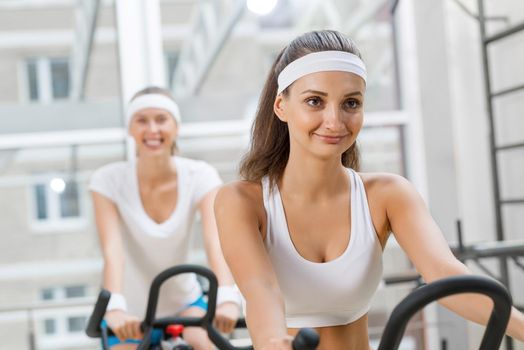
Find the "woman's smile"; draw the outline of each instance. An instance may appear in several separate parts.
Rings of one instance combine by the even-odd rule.
[[[144,139],[143,142],[144,145],[151,148],[156,148],[160,147],[163,143],[164,139],[162,138],[156,138],[152,139]]]
[[[324,142],[330,144],[338,144],[342,142],[349,134],[335,135],[324,134],[318,133],[313,133],[314,136]]]

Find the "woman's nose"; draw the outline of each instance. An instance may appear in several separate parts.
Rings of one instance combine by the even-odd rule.
[[[329,129],[337,130],[342,128],[344,124],[343,121],[343,114],[338,105],[329,105],[325,110],[324,120],[325,126]]]
[[[156,122],[153,120],[148,123],[148,127],[150,131],[156,132],[158,130],[158,126]]]

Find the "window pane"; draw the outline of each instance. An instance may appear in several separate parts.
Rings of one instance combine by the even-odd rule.
[[[51,334],[55,334],[56,332],[56,321],[53,319],[45,319],[44,322],[44,333],[49,335]]]
[[[66,298],[74,298],[85,297],[86,295],[86,287],[84,286],[69,286],[71,287],[66,287],[65,290]]]
[[[39,99],[38,88],[37,69],[37,65],[35,60],[28,60],[27,63],[27,73],[28,81],[29,93],[29,97],[31,101],[35,101]]]
[[[67,98],[69,95],[69,86],[70,82],[69,73],[69,65],[67,60],[63,59],[56,59],[51,61],[51,72],[52,84],[53,98]]]
[[[41,290],[41,299],[44,300],[50,300],[54,299],[54,290],[51,288],[46,288]]]
[[[85,327],[86,321],[86,317],[84,316],[79,316],[75,317],[69,317],[68,320],[68,331],[71,332],[83,332]]]
[[[60,195],[60,212],[62,218],[75,217],[79,217],[79,201],[78,197],[77,184],[74,182],[67,182],[65,189]]]
[[[172,85],[171,84],[173,76],[179,56],[178,52],[168,52],[167,54],[166,52],[167,68],[167,80],[170,87]]]
[[[36,209],[37,219],[40,220],[44,220],[48,218],[47,203],[47,195],[46,186],[42,184],[38,184],[34,186],[35,193],[36,205]]]

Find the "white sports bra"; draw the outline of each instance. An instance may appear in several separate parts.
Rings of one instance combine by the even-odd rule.
[[[265,245],[273,265],[285,302],[287,326],[291,328],[335,326],[347,324],[357,320],[369,311],[371,300],[382,278],[382,249],[372,222],[364,186],[362,180],[354,170],[348,168],[348,174],[351,190],[351,224],[350,239],[347,247],[341,255],[333,260],[323,263],[312,262],[302,257],[297,251],[290,237],[280,194],[277,185],[270,189],[268,177],[262,179],[264,205],[267,217]]]

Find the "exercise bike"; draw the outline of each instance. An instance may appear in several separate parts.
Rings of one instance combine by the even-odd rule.
[[[253,350],[252,346],[236,347],[213,326],[213,320],[215,315],[218,284],[215,274],[210,270],[204,267],[195,265],[179,265],[165,270],[155,277],[150,288],[145,318],[141,323],[141,328],[144,335],[136,350],[148,350],[161,349],[157,346],[151,345],[153,330],[157,329],[161,330],[163,337],[167,337],[174,325],[186,327],[200,327],[206,330],[209,340],[220,350]],[[168,279],[183,273],[194,273],[205,278],[209,284],[207,295],[208,299],[208,306],[205,315],[201,317],[172,317],[156,318],[155,315],[157,307],[160,288],[163,283]],[[114,333],[108,328],[101,325],[111,295],[109,291],[102,289],[98,296],[94,309],[87,324],[86,333],[89,337],[101,339],[103,350],[109,350],[108,337]],[[293,342],[293,350],[314,350],[319,342],[318,335],[313,329],[301,329]],[[241,329],[246,327],[244,319],[238,321],[236,327]],[[191,350],[190,345],[182,345],[178,349]]]
[[[506,288],[501,284],[485,277],[468,275],[464,276],[455,276],[438,280],[422,286],[411,293],[402,300],[394,309],[387,322],[381,338],[378,350],[397,350],[406,328],[408,322],[414,314],[428,304],[441,298],[455,294],[466,293],[477,293],[485,295],[491,298],[494,304],[491,314],[480,345],[479,350],[494,350],[499,349],[501,343],[510,317],[512,304],[512,299]]]
[[[201,327],[206,330],[209,338],[219,350],[253,350],[252,346],[240,347],[235,347],[213,327],[212,321],[215,313],[218,282],[213,272],[204,267],[193,265],[181,265],[166,270],[158,275],[151,285],[146,314],[142,327],[144,334],[144,339],[137,350],[151,350],[150,340],[153,329],[160,329],[165,331],[169,325],[177,324],[189,327]],[[494,305],[480,345],[479,350],[494,350],[500,347],[511,313],[512,299],[506,288],[496,281],[480,276],[455,276],[435,281],[418,288],[403,299],[393,310],[385,326],[379,345],[378,350],[397,350],[405,331],[408,322],[415,313],[430,303],[444,297],[462,293],[477,293],[485,295],[491,298]],[[195,273],[209,280],[208,301],[208,308],[206,313],[202,318],[174,317],[155,319],[155,313],[160,287],[164,281],[171,277],[184,273]],[[107,340],[110,330],[100,327],[110,295],[108,291],[102,289],[87,326],[86,332],[88,336],[102,339],[103,349],[108,349]],[[293,343],[293,349],[300,350],[315,350],[319,342],[318,335],[313,329],[302,329],[297,335]],[[246,323],[242,320],[237,323],[237,327],[244,328]]]

